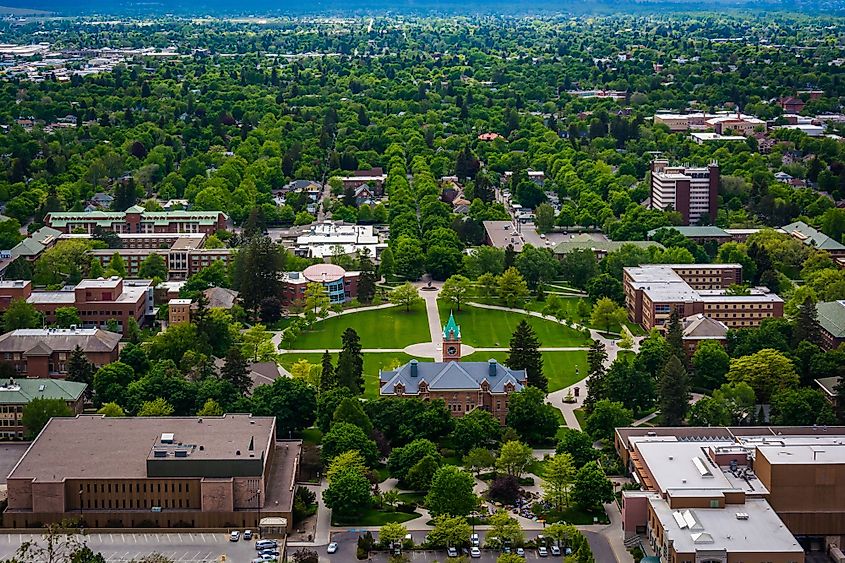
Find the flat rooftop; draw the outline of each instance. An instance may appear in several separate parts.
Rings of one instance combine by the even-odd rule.
[[[784,446],[757,446],[757,455],[762,455],[772,464],[815,464],[819,463],[828,464],[845,464],[845,442],[841,438],[838,443],[828,443],[822,442],[816,445],[804,444],[788,444]]]
[[[266,458],[268,448],[275,443],[274,417],[256,417],[246,414],[227,414],[219,417],[132,417],[116,418],[97,415],[82,415],[72,418],[52,418],[11,473],[8,478],[34,479],[43,482],[59,482],[69,479],[138,479],[147,477],[147,462],[164,434],[173,434],[173,449],[182,444],[187,450],[191,445],[190,460],[230,460],[248,459],[249,446],[252,441],[254,457],[259,459]]]
[[[498,248],[504,248],[512,244],[517,252],[521,251],[525,241],[524,237],[517,230],[513,222],[504,220],[499,221],[483,221],[483,225],[491,245]]]
[[[731,553],[792,553],[803,556],[803,549],[766,500],[750,500],[743,504],[731,504],[723,508],[703,508],[672,510],[666,501],[658,497],[651,497],[649,502],[666,533],[668,540],[672,541],[675,549],[680,554],[692,554],[698,551],[721,549]]]
[[[733,441],[685,442],[664,440],[658,442],[636,441],[636,447],[642,460],[654,478],[655,484],[660,491],[672,489],[690,489],[723,491],[737,489],[737,484],[730,481],[721,469],[710,460],[707,451],[710,446],[731,446]]]

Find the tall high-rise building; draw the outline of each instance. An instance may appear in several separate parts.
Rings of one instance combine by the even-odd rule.
[[[670,166],[668,160],[656,159],[651,164],[651,208],[663,210],[674,210],[681,213],[684,224],[699,224],[703,216],[711,222],[715,219],[717,213],[718,193],[720,175],[718,163],[713,162],[706,167]]]

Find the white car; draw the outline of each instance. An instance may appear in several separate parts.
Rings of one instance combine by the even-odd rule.
[[[447,556],[450,557],[456,557],[458,556],[458,552],[456,548],[454,547],[448,547],[447,550]]]
[[[524,556],[525,554],[524,548],[520,547],[516,548],[516,554],[519,556]]]
[[[243,539],[246,540],[251,540],[253,534],[251,530],[245,530],[243,533]]]
[[[559,546],[556,545],[552,545],[550,549],[552,555],[555,556],[560,556],[561,554],[561,550]]]
[[[328,545],[327,549],[327,553],[332,554],[336,553],[338,550],[338,543],[334,542],[332,542]]]
[[[256,551],[260,551],[270,549],[274,549],[278,547],[278,543],[274,540],[258,540],[255,544]]]
[[[477,533],[473,533],[470,537],[470,542],[472,546],[476,546],[476,547],[480,545],[480,541],[479,536]]]
[[[537,553],[539,557],[547,557],[548,555],[548,551],[546,547],[545,546],[541,546],[537,548]]]
[[[481,551],[479,547],[475,546],[474,546],[470,548],[470,554],[472,558],[480,558],[481,556]]]
[[[229,540],[232,542],[236,542],[240,540],[240,532],[238,531],[231,531],[230,533]]]

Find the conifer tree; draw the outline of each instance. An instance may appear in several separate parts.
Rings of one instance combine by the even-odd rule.
[[[515,329],[510,342],[510,349],[506,364],[512,369],[525,369],[526,373],[528,384],[546,391],[548,387],[548,381],[543,372],[543,358],[539,350],[540,344],[532,327],[523,319]]]
[[[594,340],[591,345],[587,355],[588,368],[587,368],[588,378],[586,382],[586,396],[583,404],[586,411],[590,413],[597,402],[605,397],[604,381],[606,373],[604,364],[608,357],[605,346],[600,340]]]
[[[660,379],[658,383],[659,403],[663,419],[663,423],[669,426],[678,426],[682,424],[686,416],[689,406],[689,378],[683,365],[677,357],[673,355],[662,369]]]
[[[337,387],[337,381],[334,367],[332,363],[332,357],[328,350],[326,350],[323,355],[321,361],[320,392],[325,392]]]
[[[667,327],[666,338],[672,349],[672,353],[679,359],[685,358],[683,344],[683,331],[680,320],[680,316],[677,308],[673,308]]]
[[[249,375],[247,362],[238,346],[231,346],[227,352],[224,365],[221,371],[221,378],[228,381],[244,395],[252,387],[252,381]]]
[[[338,385],[347,388],[355,394],[362,394],[364,389],[363,368],[363,359],[362,348],[360,342],[360,338],[355,330],[351,328],[347,328],[342,335],[342,349],[339,355],[337,366],[335,370],[335,375]]]
[[[797,347],[801,342],[805,340],[818,345],[820,342],[820,327],[815,302],[811,296],[807,296],[799,308],[796,319],[793,335],[794,340],[793,344]]]

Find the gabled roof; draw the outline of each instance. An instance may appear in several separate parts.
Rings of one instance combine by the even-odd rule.
[[[486,362],[410,362],[392,371],[385,371],[380,374],[380,379],[385,382],[379,393],[383,395],[394,395],[397,385],[404,387],[403,394],[414,395],[419,393],[419,386],[423,381],[430,391],[446,391],[479,390],[485,380],[491,393],[503,394],[507,385],[512,384],[514,392],[521,390],[526,377],[525,370],[513,370],[494,360]],[[416,369],[416,375],[412,374]]]
[[[683,328],[683,338],[695,340],[700,339],[725,339],[728,329],[726,325],[720,321],[711,318],[702,314],[696,314],[684,318],[682,322]]]
[[[37,398],[60,399],[66,401],[75,401],[82,395],[86,388],[87,384],[59,379],[39,378],[22,378],[6,380],[0,383],[0,404],[27,404],[33,399]]]
[[[235,302],[239,294],[238,292],[227,288],[212,287],[205,290],[203,293],[207,299],[209,308],[216,308],[231,309]]]
[[[839,300],[841,301],[822,302],[816,304],[817,313],[819,325],[834,338],[845,338],[845,300]]]
[[[0,352],[13,352],[37,355],[48,355],[55,351],[73,351],[77,345],[85,352],[89,353],[98,352],[111,352],[116,349],[121,339],[121,334],[94,328],[83,328],[81,329],[18,329],[7,333],[0,336]]]
[[[838,251],[845,250],[845,246],[841,243],[801,221],[797,221],[781,228],[782,231],[798,239],[805,244],[821,250],[833,250]]]

